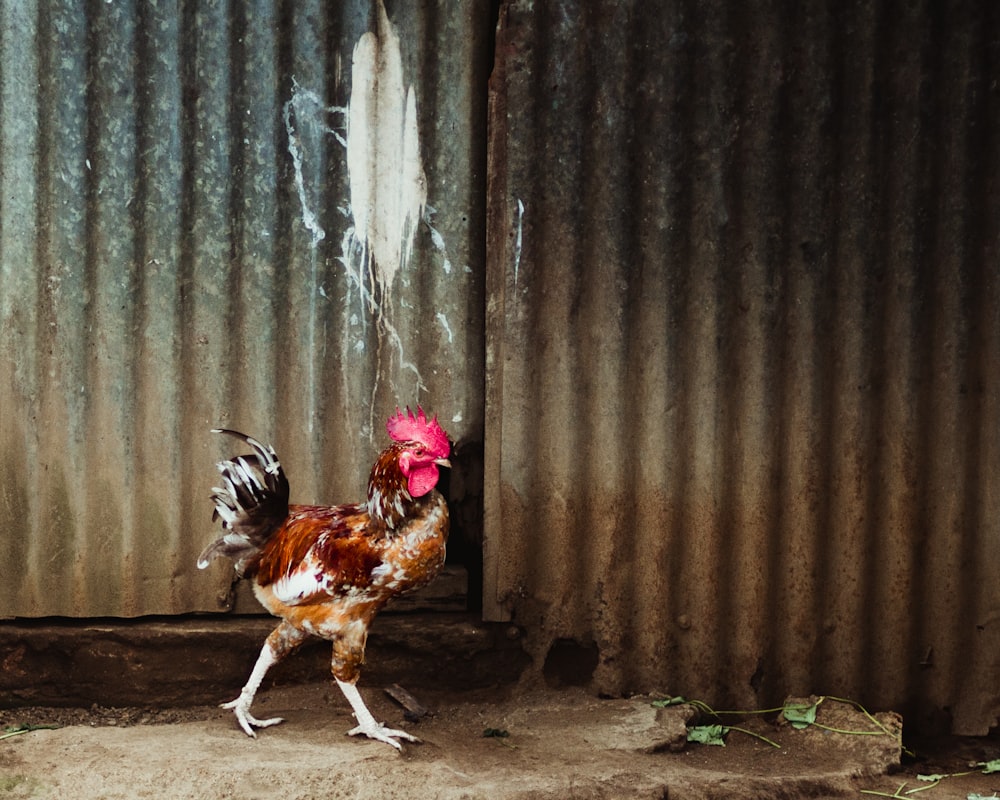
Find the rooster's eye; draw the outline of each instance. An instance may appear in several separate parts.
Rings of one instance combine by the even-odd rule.
[[[423,456],[424,452],[424,448],[420,447],[417,447],[414,451],[414,455],[418,456]]]

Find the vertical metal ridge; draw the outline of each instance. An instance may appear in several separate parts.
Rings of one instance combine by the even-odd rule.
[[[34,356],[40,349],[41,323],[26,309],[40,307],[41,287],[38,240],[20,236],[20,230],[37,226],[40,158],[31,157],[41,149],[40,114],[37,94],[21,103],[15,87],[21,84],[37,85],[41,67],[37,50],[20,46],[25,39],[33,42],[37,35],[38,9],[26,2],[11,9],[11,25],[0,25],[0,51],[18,55],[0,67],[0,102],[5,109],[16,106],[20,114],[0,114],[0,295],[0,321],[8,347],[17,347],[23,354],[0,381],[0,396],[3,408],[17,404],[27,418],[36,419],[39,412],[38,396],[41,377]],[[14,427],[9,411],[0,412],[0,457],[15,469],[0,490],[0,527],[14,530],[19,513],[32,508],[39,476],[32,460],[26,456],[36,444],[38,432]],[[32,539],[14,534],[0,536],[0,560],[4,563],[32,564]],[[0,580],[0,603],[11,602],[18,591],[34,591],[34,587]],[[24,300],[21,306],[3,300],[17,291]],[[18,271],[23,264],[31,270],[26,278]]]
[[[836,221],[830,258],[836,272],[831,301],[831,339],[833,343],[830,371],[831,396],[829,430],[830,454],[829,518],[822,530],[823,561],[827,566],[827,585],[821,601],[820,678],[823,686],[856,687],[864,684],[863,641],[856,622],[870,613],[864,597],[868,585],[862,568],[866,555],[867,484],[870,480],[868,443],[873,439],[872,413],[863,399],[872,386],[870,341],[873,337],[873,290],[870,280],[870,221],[876,196],[876,135],[878,125],[873,65],[885,27],[878,24],[877,8],[843,8],[831,21],[831,48],[834,56],[830,117],[833,135],[833,170],[842,178],[832,191],[831,214]]]

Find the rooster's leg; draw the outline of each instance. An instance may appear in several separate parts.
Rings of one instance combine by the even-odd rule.
[[[388,728],[376,721],[364,702],[355,684],[346,682],[335,678],[346,698],[353,708],[355,716],[359,724],[347,733],[352,736],[361,735],[392,745],[398,750],[402,749],[400,743],[396,739],[401,738],[413,742],[420,742],[418,738],[405,731]]]
[[[224,708],[233,710],[243,731],[252,738],[257,737],[254,728],[267,727],[281,723],[284,718],[278,717],[260,720],[250,714],[250,707],[257,691],[267,671],[309,636],[283,621],[269,636],[263,647],[247,682],[236,699],[220,706]]]

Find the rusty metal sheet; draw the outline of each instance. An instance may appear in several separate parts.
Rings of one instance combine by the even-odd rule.
[[[0,456],[0,616],[125,616],[218,610],[228,605],[230,576],[222,566],[198,573],[193,559],[213,534],[208,498],[216,459],[228,451],[208,430],[219,425],[247,430],[276,443],[293,483],[293,501],[336,502],[363,496],[369,466],[384,440],[383,420],[399,404],[424,403],[458,443],[482,442],[484,177],[472,154],[482,153],[489,16],[443,4],[323,3],[81,3],[39,1],[3,4],[0,14]],[[455,541],[479,537],[460,526]]]
[[[502,5],[490,99],[487,357],[485,615],[523,624],[536,662],[550,682],[579,682],[603,692],[664,691],[743,709],[771,706],[789,694],[828,693],[905,711],[912,726],[949,721],[956,732],[985,733],[1000,717],[1000,584],[993,578],[1000,555],[1000,105],[997,9],[985,4],[960,5],[808,2],[798,4],[513,2]]]

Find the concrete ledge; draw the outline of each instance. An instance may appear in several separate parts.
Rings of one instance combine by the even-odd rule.
[[[215,703],[232,695],[243,685],[265,639],[278,621],[268,616],[247,616],[93,621],[47,620],[5,622],[0,628],[0,708],[33,705],[179,707]],[[515,682],[529,660],[509,626],[484,623],[468,613],[438,613],[382,614],[373,623],[361,682],[372,687],[395,682],[410,688],[473,689]],[[274,668],[263,688],[313,681],[329,675],[330,645],[317,639]]]

